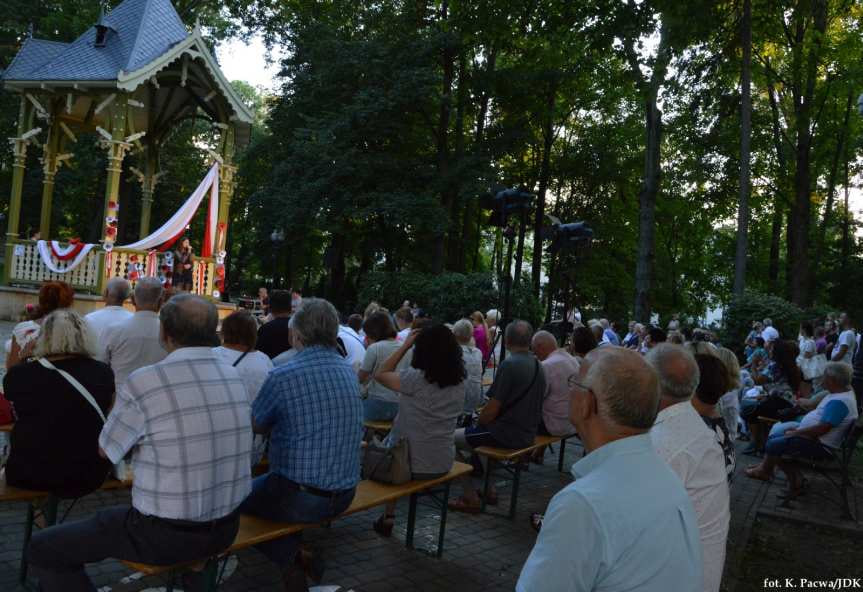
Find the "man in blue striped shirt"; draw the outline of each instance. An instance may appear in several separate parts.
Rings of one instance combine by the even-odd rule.
[[[334,306],[323,299],[308,298],[291,317],[291,341],[298,353],[286,364],[275,369],[268,377],[252,407],[253,424],[256,432],[270,435],[269,454],[270,472],[254,480],[252,492],[241,508],[242,512],[278,522],[322,522],[346,510],[353,499],[360,474],[359,448],[361,443],[363,415],[358,381],[350,363],[339,354],[337,347],[339,320]],[[312,561],[306,553],[300,553],[301,533],[258,545],[258,549],[279,566],[284,576],[286,590],[306,590],[306,571],[316,580],[320,580],[320,563]]]

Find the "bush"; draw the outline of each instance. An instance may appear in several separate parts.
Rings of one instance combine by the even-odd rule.
[[[770,318],[783,339],[789,339],[796,340],[800,322],[807,318],[803,311],[795,305],[779,297],[748,290],[742,297],[735,297],[723,313],[723,324],[722,341],[728,347],[736,351],[742,350],[746,337],[751,330],[752,322]]]
[[[484,313],[491,309],[500,307],[499,293],[493,282],[491,274],[482,272],[469,274],[447,273],[436,275],[407,272],[390,273],[382,271],[375,271],[369,273],[362,281],[358,295],[360,312],[372,299],[393,310],[406,300],[416,303],[437,322],[453,322],[478,310]],[[542,308],[538,299],[531,292],[526,280],[512,290],[512,317],[528,320],[536,327],[542,318]]]

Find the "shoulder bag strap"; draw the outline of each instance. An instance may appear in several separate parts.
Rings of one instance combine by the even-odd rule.
[[[242,360],[249,354],[251,350],[247,350],[241,354],[235,361],[232,365],[233,367],[237,367]]]
[[[106,421],[106,417],[94,398],[86,388],[69,373],[54,366],[51,362],[44,358],[39,358],[38,361],[43,367],[57,372],[73,386],[97,412],[104,424]]]
[[[515,398],[508,403],[505,408],[502,408],[498,414],[499,418],[507,411],[515,407],[532,389],[538,376],[540,366],[538,361],[535,358],[535,371],[532,379],[528,387]]]

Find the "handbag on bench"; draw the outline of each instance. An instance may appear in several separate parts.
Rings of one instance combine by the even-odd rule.
[[[367,444],[363,455],[362,466],[362,478],[386,484],[399,485],[410,481],[412,475],[410,465],[409,442],[407,438],[401,436],[392,447],[385,446],[377,437]]]

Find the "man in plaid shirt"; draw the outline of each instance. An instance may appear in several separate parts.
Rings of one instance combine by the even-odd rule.
[[[362,407],[357,377],[351,365],[337,350],[339,320],[335,307],[325,300],[310,298],[304,300],[291,319],[291,340],[298,353],[286,364],[275,369],[270,375],[253,404],[252,411],[255,432],[270,434],[269,454],[270,472],[255,479],[252,492],[240,511],[275,521],[318,523],[338,515],[350,506],[360,475],[359,453],[362,434]],[[315,580],[320,580],[322,567],[306,553],[300,553],[301,535],[297,534],[258,545],[258,549],[281,568],[287,591],[307,590],[306,571]]]
[[[233,542],[239,527],[239,506],[251,489],[250,462],[252,434],[248,396],[243,382],[235,368],[223,364],[210,349],[217,341],[218,314],[214,305],[200,297],[185,294],[172,298],[161,311],[161,338],[169,354],[162,362],[134,371],[121,388],[98,441],[103,454],[116,464],[131,450],[134,479],[131,507],[108,508],[85,520],[55,526],[34,535],[27,554],[44,592],[92,591],[93,587],[84,570],[84,564],[111,558],[161,565],[204,559],[225,549]],[[186,574],[184,588],[188,591],[201,585],[201,575]]]

